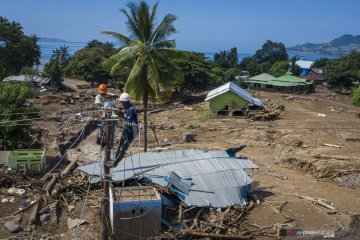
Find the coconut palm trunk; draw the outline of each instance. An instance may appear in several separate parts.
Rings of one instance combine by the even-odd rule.
[[[147,152],[147,115],[148,101],[149,97],[148,96],[148,90],[146,89],[148,89],[146,86],[144,93],[143,100],[144,116],[143,115],[144,123],[144,152]]]

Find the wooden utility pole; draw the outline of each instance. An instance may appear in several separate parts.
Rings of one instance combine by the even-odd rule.
[[[110,176],[110,169],[107,164],[111,159],[111,151],[113,143],[114,135],[114,126],[112,122],[110,121],[103,120],[102,125],[102,126],[104,130],[105,137],[104,138],[106,142],[104,158],[104,163],[103,167],[104,171],[103,178],[103,196],[101,212],[101,239],[104,240],[108,240],[109,238],[109,232],[110,226],[108,226],[109,221],[108,221],[110,214],[109,191],[111,177]]]

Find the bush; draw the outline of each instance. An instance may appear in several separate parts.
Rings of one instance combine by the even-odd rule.
[[[360,86],[358,86],[353,88],[352,87],[351,101],[352,105],[359,107],[360,107]]]

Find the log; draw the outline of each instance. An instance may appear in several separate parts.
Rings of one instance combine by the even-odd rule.
[[[29,227],[30,229],[34,229],[34,225],[36,224],[38,213],[40,205],[40,202],[37,202],[34,206],[30,216],[29,223]]]
[[[200,208],[202,209],[199,209],[195,216],[192,226],[190,228],[191,230],[198,226],[198,220],[201,214],[204,210],[204,208]]]
[[[35,200],[35,201],[24,208],[20,210],[19,210],[12,215],[14,216],[29,209],[34,205],[40,201],[39,199],[37,200]]]
[[[251,239],[252,237],[252,235],[245,236],[239,235],[230,235],[219,234],[205,233],[186,230],[184,230],[180,231],[187,236],[191,237],[200,238],[220,239],[227,239],[240,240]]]
[[[76,160],[72,160],[68,165],[61,173],[61,175],[62,177],[68,174],[73,170],[75,166],[78,161],[78,159],[74,159]]]
[[[46,186],[45,188],[46,192],[46,195],[49,197],[51,197],[51,192],[55,185],[57,181],[57,176],[55,175],[53,175],[53,177],[50,181]]]

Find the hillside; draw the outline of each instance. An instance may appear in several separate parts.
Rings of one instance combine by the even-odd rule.
[[[333,40],[328,43],[308,43],[297,45],[293,47],[287,48],[287,51],[292,54],[312,54],[335,55],[345,55],[350,53],[353,51],[360,51],[360,35],[355,36],[348,34],[342,36]]]

